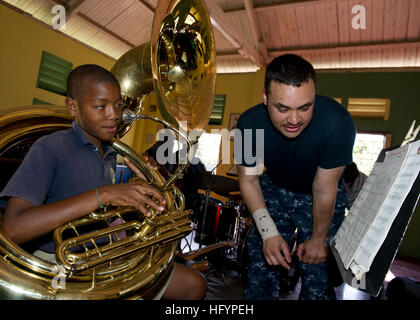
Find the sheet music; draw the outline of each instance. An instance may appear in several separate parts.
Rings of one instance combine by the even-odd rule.
[[[383,163],[377,162],[352,207],[335,237],[336,248],[346,269],[350,269],[359,280],[369,269],[375,256],[385,239],[390,228],[413,184],[420,170],[420,155],[419,151],[420,140],[400,148],[387,152]]]
[[[344,267],[348,269],[352,260],[353,259],[360,244],[361,238],[370,224],[369,220],[373,220],[373,215],[363,214],[364,204],[367,200],[371,191],[375,184],[376,179],[382,163],[376,162],[368,178],[362,188],[352,207],[343,222],[335,237],[335,245],[337,250],[340,254]]]

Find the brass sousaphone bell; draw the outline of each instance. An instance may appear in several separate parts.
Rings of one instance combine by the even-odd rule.
[[[121,155],[129,157],[135,165],[139,167],[149,182],[162,191],[166,200],[165,212],[159,214],[151,210],[152,216],[146,219],[131,207],[107,207],[55,229],[54,235],[57,263],[52,263],[34,256],[20,247],[0,232],[0,298],[35,299],[107,299],[122,298],[126,299],[153,298],[164,288],[173,267],[173,261],[180,239],[191,231],[189,216],[190,212],[184,209],[184,195],[172,184],[186,165],[181,166],[167,181],[156,170],[150,170],[138,154],[119,140],[130,128],[133,121],[139,119],[148,119],[159,122],[176,133],[190,145],[194,141],[189,137],[192,131],[202,132],[207,125],[212,106],[215,86],[215,58],[214,39],[208,13],[203,0],[159,0],[154,17],[151,42],[132,49],[117,61],[112,71],[120,82],[125,106],[123,122],[118,131],[112,147]],[[71,117],[63,106],[31,106],[5,110],[0,113],[0,158],[14,157],[27,150],[34,141],[42,135],[69,128],[71,124]],[[144,98],[154,91],[163,120],[141,114]],[[114,224],[117,218],[123,223]],[[81,228],[88,228],[82,233]],[[98,227],[92,231],[92,226]]]

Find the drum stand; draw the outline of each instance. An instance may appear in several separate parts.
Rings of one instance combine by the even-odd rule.
[[[203,220],[199,237],[200,238],[199,249],[201,249],[203,241],[204,241],[205,233],[205,228],[207,215],[208,209],[208,204],[210,196],[211,184],[211,179],[209,179],[207,184],[206,187],[206,193],[204,211]]]
[[[210,178],[206,186],[206,193],[204,210],[203,219],[199,236],[200,241],[198,250],[194,250],[187,253],[181,253],[176,256],[192,265],[192,267],[200,271],[207,270],[209,273],[216,270],[208,270],[210,269],[208,261],[198,261],[194,262],[193,260],[198,257],[204,254],[223,247],[232,247],[234,243],[226,242],[220,242],[207,245],[203,248],[202,244],[206,235],[205,231],[206,222],[208,211],[208,207],[212,182]],[[187,240],[187,245],[191,251],[191,244],[190,245]],[[203,264],[205,264],[205,269],[203,269]]]

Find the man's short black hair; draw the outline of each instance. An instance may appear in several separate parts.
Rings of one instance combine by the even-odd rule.
[[[85,89],[89,87],[90,84],[95,83],[111,83],[120,86],[118,81],[112,73],[104,68],[100,66],[93,64],[85,64],[77,67],[71,71],[67,79],[67,96],[79,102],[85,93]]]
[[[293,54],[286,54],[277,57],[270,62],[267,66],[265,76],[265,90],[267,95],[269,93],[270,83],[273,81],[283,84],[298,87],[307,82],[311,79],[316,83],[316,75],[315,71],[313,67],[308,61],[297,55]]]

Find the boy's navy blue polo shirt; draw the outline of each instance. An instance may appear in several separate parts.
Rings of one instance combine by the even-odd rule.
[[[55,202],[72,197],[101,186],[114,183],[116,166],[116,151],[109,145],[103,145],[105,153],[102,159],[98,149],[88,138],[79,126],[73,121],[71,129],[56,132],[38,139],[32,146],[22,163],[1,193],[0,197],[13,197],[27,200],[34,205],[38,205]],[[40,244],[40,249],[47,252],[55,252],[54,242]]]

